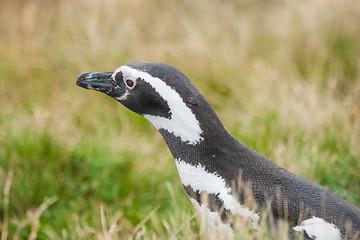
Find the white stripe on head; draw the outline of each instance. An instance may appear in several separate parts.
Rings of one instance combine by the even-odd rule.
[[[341,240],[341,234],[338,228],[333,224],[326,222],[324,219],[318,218],[314,216],[313,218],[302,221],[300,225],[293,227],[294,230],[299,232],[304,231],[312,238],[314,238],[317,240]]]
[[[190,186],[195,191],[205,191],[209,194],[216,194],[223,202],[225,209],[230,211],[233,215],[239,215],[251,219],[255,228],[260,219],[259,214],[254,212],[248,208],[243,207],[236,199],[232,194],[232,192],[230,188],[226,186],[225,180],[220,176],[215,173],[211,173],[207,172],[205,168],[199,164],[195,166],[185,162],[180,159],[175,159],[176,165],[182,182],[184,186]]]
[[[167,103],[169,107],[171,115],[171,119],[153,115],[147,114],[142,115],[151,122],[158,130],[162,129],[166,130],[171,133],[180,138],[182,141],[192,145],[194,145],[202,141],[204,139],[201,136],[202,131],[199,123],[191,109],[187,107],[183,100],[180,96],[174,89],[167,85],[164,81],[145,72],[140,71],[127,66],[120,66],[113,74],[114,77],[117,73],[121,71],[123,72],[124,78],[127,77],[140,78],[152,86]]]

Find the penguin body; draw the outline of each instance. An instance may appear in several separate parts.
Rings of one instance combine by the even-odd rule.
[[[97,90],[105,93],[121,103],[126,107],[149,120],[161,133],[173,156],[183,185],[191,201],[200,214],[205,214],[210,228],[222,228],[227,234],[228,238],[232,238],[232,227],[231,220],[238,215],[250,221],[255,229],[262,218],[261,214],[266,208],[270,211],[275,223],[281,219],[287,221],[290,227],[290,239],[294,232],[304,232],[305,237],[311,239],[329,239],[360,238],[360,211],[354,206],[326,188],[289,172],[280,167],[265,157],[235,139],[225,128],[209,103],[201,93],[181,71],[167,64],[155,63],[130,63],[119,67],[114,72],[100,73],[87,73],[80,76],[76,84],[87,89]],[[247,198],[252,199],[255,204],[253,206],[246,204]],[[203,194],[206,194],[206,201],[204,201]]]

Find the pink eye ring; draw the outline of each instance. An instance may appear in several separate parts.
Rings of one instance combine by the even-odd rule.
[[[126,83],[127,87],[131,89],[135,87],[136,83],[134,80],[128,78],[128,79],[125,80],[125,85]]]

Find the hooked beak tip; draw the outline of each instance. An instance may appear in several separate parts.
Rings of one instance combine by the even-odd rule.
[[[112,78],[112,72],[88,72],[90,73],[85,73],[83,74],[77,79],[76,84],[78,86],[86,89],[95,90],[103,92],[109,92],[116,83],[115,82]]]

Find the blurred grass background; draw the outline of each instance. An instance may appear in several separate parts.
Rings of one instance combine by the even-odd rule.
[[[62,0],[54,1],[36,0],[18,1],[2,0],[0,7],[0,215],[2,239],[187,239],[206,238],[201,232],[192,207],[182,187],[171,155],[160,135],[152,125],[105,95],[75,87],[75,81],[80,74],[91,71],[113,71],[117,66],[131,61],[164,62],[178,67],[193,81],[209,100],[230,132],[240,140],[290,171],[329,188],[360,208],[360,1],[262,1],[258,0],[208,1],[82,0],[78,1]]]

